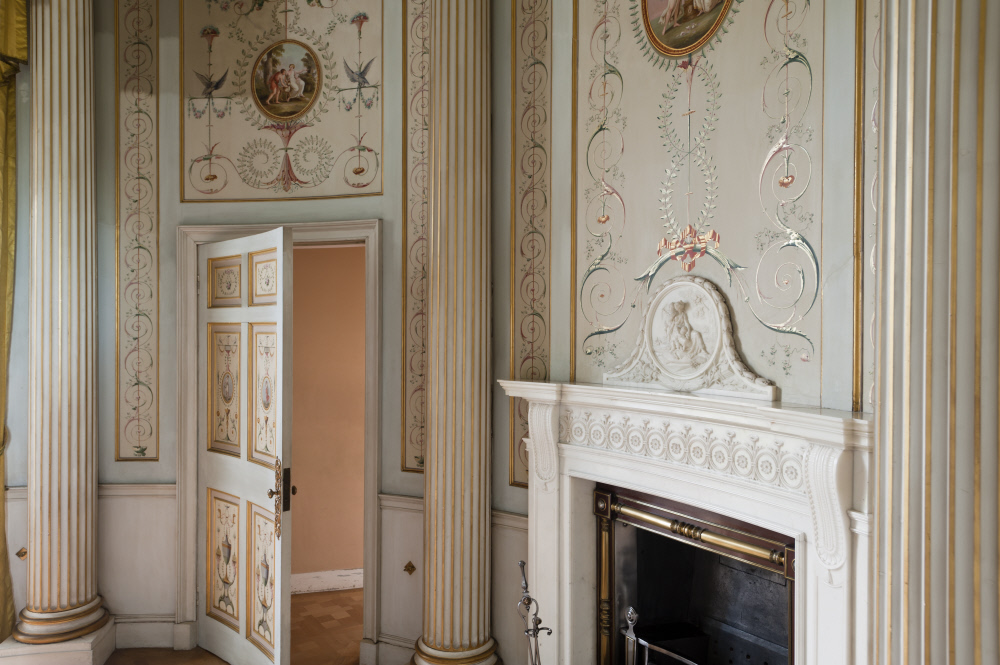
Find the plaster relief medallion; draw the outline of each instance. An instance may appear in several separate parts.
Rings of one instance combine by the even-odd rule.
[[[208,308],[227,307],[241,307],[241,255],[235,256],[221,257],[208,259],[208,273],[210,281],[210,286],[208,290]]]
[[[715,307],[703,289],[689,283],[679,282],[664,292],[660,304],[653,312],[647,334],[654,361],[662,372],[677,380],[687,380],[702,374],[719,353],[721,339],[719,323]]]
[[[604,376],[604,383],[612,385],[655,386],[679,391],[741,396],[772,400],[778,397],[773,383],[752,373],[741,360],[736,349],[729,309],[721,292],[708,280],[692,276],[680,276],[664,282],[653,296],[643,318],[638,339],[629,359]]]
[[[210,425],[208,447],[209,451],[235,455],[240,455],[240,352],[241,344],[239,323],[225,323],[223,324],[209,324],[208,334],[209,348],[208,394],[209,396],[207,421]]]
[[[249,266],[252,282],[252,287],[250,291],[250,306],[259,306],[276,304],[278,293],[278,265],[276,248],[250,253],[249,258]]]
[[[252,440],[248,450],[248,460],[273,469],[276,457],[277,443],[277,420],[276,405],[278,341],[277,326],[273,323],[250,324],[251,350],[249,360],[249,371],[253,380],[249,400],[251,410],[250,429]]]
[[[262,52],[255,62],[252,75],[252,95],[255,103],[262,114],[275,121],[286,121],[295,119],[309,111],[316,99],[322,84],[322,76],[318,59],[314,51],[304,43],[293,40],[282,40],[271,45]]]
[[[274,662],[275,602],[277,598],[275,580],[278,572],[275,560],[275,525],[272,512],[248,501],[247,588],[247,603],[249,610],[249,619],[246,632],[247,639],[256,646]]]
[[[206,614],[234,630],[239,631],[239,554],[240,498],[212,488],[208,488],[208,525],[206,560],[207,584],[209,600],[206,607]]]
[[[732,4],[732,0],[642,0],[642,13],[645,30],[650,42],[657,51],[669,57],[681,57],[697,51],[706,45],[721,27]]]

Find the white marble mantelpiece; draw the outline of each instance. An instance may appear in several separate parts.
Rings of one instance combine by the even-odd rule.
[[[508,396],[524,398],[529,404],[529,565],[533,573],[532,589],[542,608],[542,618],[556,633],[541,643],[543,662],[567,665],[596,662],[596,529],[590,496],[596,482],[642,491],[751,522],[795,538],[797,558],[795,636],[796,664],[868,663],[869,534],[865,526],[870,511],[868,482],[872,441],[872,422],[853,413],[796,407],[758,401],[595,385],[500,381]]]

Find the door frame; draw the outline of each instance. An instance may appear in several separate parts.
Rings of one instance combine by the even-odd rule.
[[[174,649],[193,649],[197,643],[197,553],[198,495],[197,490],[198,428],[198,284],[198,246],[205,243],[227,240],[263,232],[284,226],[292,231],[293,244],[363,244],[365,248],[365,409],[364,465],[363,643],[376,643],[378,634],[379,544],[380,536],[378,496],[380,486],[381,394],[380,344],[381,340],[381,219],[277,224],[270,223],[181,226],[177,228],[176,262],[177,452],[177,575]]]

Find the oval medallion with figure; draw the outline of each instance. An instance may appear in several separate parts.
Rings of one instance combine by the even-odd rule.
[[[656,50],[669,57],[681,57],[697,51],[707,44],[721,26],[731,5],[733,0],[642,0],[642,8],[643,20],[647,36]]]
[[[252,76],[252,96],[260,112],[274,121],[288,121],[300,117],[310,109],[318,96],[322,79],[319,61],[314,51],[303,43],[293,40],[283,40],[273,44],[263,51],[254,64]]]

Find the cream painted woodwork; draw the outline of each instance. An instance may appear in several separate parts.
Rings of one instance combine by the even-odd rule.
[[[199,403],[205,405],[199,417],[198,487],[200,515],[198,542],[200,583],[197,644],[230,662],[244,665],[290,662],[291,519],[280,482],[281,470],[291,469],[292,413],[292,232],[282,227],[258,235],[202,245],[198,252],[200,299],[198,322]]]
[[[96,631],[110,618],[97,591],[96,505],[97,493],[96,287],[94,135],[93,92],[93,4],[87,0],[34,0],[30,2],[31,124],[38,129],[32,133],[30,191],[31,214],[30,251],[30,322],[28,425],[28,595],[13,636],[19,641],[29,643],[57,643]]]
[[[998,559],[998,315],[1000,215],[1000,3],[990,0],[884,2],[881,23],[884,57],[879,180],[882,214],[878,250],[879,299],[876,390],[878,512],[875,521],[875,562],[879,583],[872,602],[875,661],[886,665],[985,665],[1000,662]]]
[[[497,662],[496,643],[491,634],[490,593],[491,567],[490,529],[491,491],[491,316],[490,227],[489,19],[490,4],[484,0],[431,0],[431,53],[430,178],[429,265],[427,359],[427,427],[425,471],[424,605],[422,637],[418,640],[414,662],[418,665],[453,663],[487,665]]]

